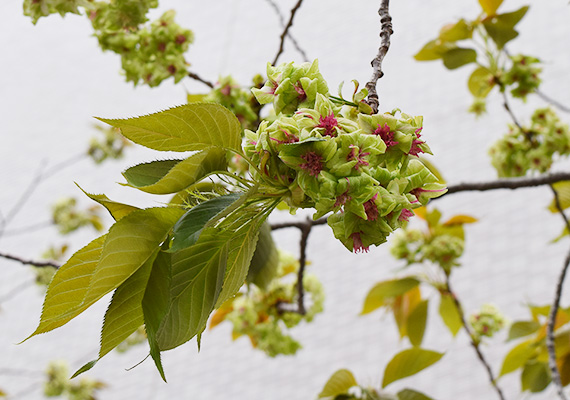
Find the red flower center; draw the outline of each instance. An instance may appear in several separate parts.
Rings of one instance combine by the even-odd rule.
[[[299,165],[299,167],[308,172],[312,176],[317,177],[320,172],[323,168],[322,157],[314,152],[310,151],[300,157],[307,162]]]
[[[338,122],[335,117],[333,113],[325,117],[321,116],[320,115],[319,124],[315,127],[319,128],[323,128],[325,132],[324,131],[324,135],[334,137],[336,136],[336,132],[335,128],[338,127]]]
[[[363,246],[362,240],[361,239],[360,232],[356,232],[350,235],[353,240],[353,251],[356,253],[362,252],[366,253],[370,250],[368,246]]]
[[[373,133],[373,134],[378,135],[379,135],[386,145],[387,148],[389,148],[399,143],[399,142],[395,141],[394,138],[394,132],[390,130],[390,128],[386,122],[383,127],[379,125]]]

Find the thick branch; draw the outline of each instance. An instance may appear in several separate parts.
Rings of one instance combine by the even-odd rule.
[[[559,397],[563,400],[567,400],[567,399],[564,393],[559,370],[556,363],[555,344],[554,332],[556,320],[561,298],[563,285],[568,268],[570,264],[570,254],[569,252],[566,258],[556,286],[555,297],[549,313],[547,328],[546,347],[547,345],[549,365],[551,372],[552,380],[555,384]],[[570,233],[570,224],[564,212],[557,192],[554,187],[550,186],[553,192],[555,204],[565,223],[566,227]]]
[[[557,182],[570,180],[570,172],[558,172],[535,177],[507,178],[484,182],[471,182],[461,183],[449,186],[447,193],[439,197],[431,200],[432,201],[453,193],[469,191],[485,191],[499,189],[515,189],[529,187],[533,187],[552,184]]]
[[[32,265],[36,267],[50,267],[59,268],[60,264],[50,261],[39,261],[20,258],[20,257],[0,252],[0,258],[3,258],[18,262],[25,265]]]
[[[382,0],[378,13],[380,17],[381,27],[380,38],[381,36],[381,45],[375,58],[371,62],[373,69],[373,74],[370,81],[366,85],[368,92],[368,97],[367,102],[372,108],[374,113],[378,113],[379,101],[376,86],[379,79],[383,76],[382,67],[382,62],[388,51],[390,46],[390,37],[393,33],[392,22],[391,16],[389,14],[389,0]]]
[[[283,52],[284,48],[284,44],[285,38],[288,34],[289,30],[293,24],[293,21],[296,13],[300,7],[302,3],[303,0],[298,0],[298,1],[291,11],[289,20],[282,33],[280,37],[280,44],[279,49],[272,63],[272,66],[276,64],[280,56]]]
[[[479,342],[475,337],[469,325],[466,320],[464,313],[463,308],[460,302],[455,293],[451,290],[449,275],[446,274],[446,291],[449,293],[453,300],[461,319],[462,324],[470,339],[470,344],[474,349],[476,353],[478,358],[486,370],[489,378],[490,382],[501,400],[505,400],[504,394],[498,385],[495,378],[490,365],[484,356],[480,349]]]

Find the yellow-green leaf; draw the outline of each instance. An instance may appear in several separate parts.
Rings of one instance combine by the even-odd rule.
[[[449,50],[455,46],[451,43],[437,39],[429,42],[425,45],[423,47],[419,52],[414,55],[415,60],[420,61],[430,61],[440,59]]]
[[[449,24],[442,27],[440,31],[439,38],[443,41],[448,41],[452,42],[471,38],[473,29],[471,25],[467,23],[466,19],[460,19],[457,23],[453,24]]]
[[[340,369],[333,374],[329,379],[325,385],[318,398],[334,398],[339,395],[346,394],[350,388],[358,385],[353,375],[349,370],[345,369]]]
[[[503,0],[479,0],[479,2],[484,12],[489,16],[495,15],[496,11],[499,7],[502,4]]]
[[[163,160],[140,164],[132,167],[123,172],[123,176],[127,179],[127,185],[148,193],[155,194],[167,194],[180,192],[192,185],[212,172],[226,170],[227,166],[225,154],[225,150],[218,148],[211,148],[195,154],[183,160]]]
[[[421,393],[414,390],[409,389],[405,389],[397,393],[397,396],[398,400],[433,400],[433,399]]]
[[[555,190],[556,190],[560,204],[563,210],[570,207],[570,181],[563,181],[561,182],[557,182],[552,185]],[[553,213],[558,213],[559,211],[557,207],[554,199],[553,199],[547,209]]]
[[[220,147],[228,149],[239,149],[241,144],[241,125],[233,113],[221,105],[210,103],[192,103],[173,108],[160,112],[144,116],[126,119],[111,119],[97,118],[102,121],[120,129],[124,136],[136,143],[152,149],[163,151],[175,151],[179,152],[201,150],[211,147]]]
[[[469,90],[474,97],[481,98],[485,98],[489,93],[495,85],[495,80],[493,76],[487,68],[482,67],[478,67],[473,71],[468,80],[468,86]]]
[[[382,383],[383,388],[395,381],[415,374],[421,371],[439,361],[444,354],[437,352],[416,347],[402,351],[395,355],[386,366]]]
[[[441,299],[439,309],[439,313],[444,323],[450,331],[454,337],[458,333],[462,326],[462,322],[461,317],[458,311],[455,303],[453,299],[450,294],[441,294]]]
[[[474,49],[457,47],[445,52],[442,56],[443,62],[445,67],[449,69],[455,69],[467,64],[475,62],[477,58],[477,53]]]
[[[533,393],[541,392],[543,390],[548,386],[551,380],[548,365],[546,362],[529,361],[524,367],[521,376],[522,391],[528,390]]]
[[[91,194],[85,191],[80,187],[78,186],[80,190],[82,190],[84,194],[104,207],[108,210],[111,215],[116,221],[127,215],[133,211],[140,209],[137,207],[122,203],[111,200],[104,194]]]
[[[416,278],[406,277],[406,278],[384,281],[377,284],[370,290],[365,299],[361,315],[369,313],[384,305],[386,300],[391,299],[397,296],[401,295],[419,285],[420,282]]]
[[[413,346],[420,346],[422,342],[426,326],[427,319],[428,305],[428,300],[423,300],[415,307],[409,315],[407,321],[407,335],[410,341]]]
[[[475,218],[467,215],[456,215],[451,218],[445,222],[444,221],[443,226],[448,226],[461,225],[469,223],[474,223],[478,221],[479,220]]]
[[[502,49],[506,43],[518,36],[518,32],[514,28],[517,23],[522,19],[528,10],[529,6],[525,6],[516,11],[502,14],[487,18],[483,21],[483,25],[486,31],[496,44],[499,49]]]
[[[63,325],[78,315],[108,293],[118,287],[143,265],[164,240],[183,211],[175,208],[151,208],[132,212],[115,223],[110,229],[106,237],[97,239],[74,255],[56,274],[47,291],[39,326],[32,335],[49,331]]]
[[[536,321],[530,320],[532,321],[517,321],[512,324],[509,330],[507,341],[527,336],[536,332],[542,326]]]
[[[271,228],[268,223],[264,223],[260,229],[259,236],[254,254],[253,255],[247,276],[246,281],[254,284],[260,288],[265,290],[276,275],[279,263],[279,255],[271,234]]]
[[[510,373],[522,367],[532,357],[536,354],[536,348],[532,340],[528,340],[519,344],[509,351],[504,360],[501,369],[499,376],[502,376]]]

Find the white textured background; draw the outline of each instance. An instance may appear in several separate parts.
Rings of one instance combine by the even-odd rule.
[[[301,400],[315,398],[330,375],[339,368],[350,368],[361,383],[379,386],[386,361],[408,344],[398,342],[392,318],[377,312],[359,318],[362,299],[375,282],[391,277],[402,265],[389,256],[387,245],[363,255],[350,255],[325,227],[315,228],[309,240],[310,269],[320,277],[327,292],[326,309],[313,323],[295,328],[292,334],[305,345],[297,356],[271,359],[252,349],[246,338],[231,343],[229,323],[205,334],[199,355],[194,341],[164,355],[168,384],[163,384],[150,359],[130,372],[125,371],[148,353],[144,345],[123,354],[109,354],[88,374],[109,384],[99,399],[195,399]],[[45,17],[35,27],[22,14],[20,0],[0,1],[0,123],[0,212],[8,212],[43,165],[53,165],[83,151],[94,132],[92,116],[119,117],[144,114],[185,102],[185,91],[202,92],[207,88],[189,80],[178,86],[166,82],[158,89],[134,88],[119,75],[120,59],[115,54],[101,52],[84,17]],[[383,68],[386,76],[378,82],[382,110],[397,107],[413,115],[424,115],[424,136],[435,154],[434,161],[450,183],[495,178],[486,149],[504,133],[508,119],[496,94],[490,96],[489,114],[478,120],[465,112],[471,101],[465,84],[472,67],[449,72],[438,62],[416,63],[411,56],[443,26],[461,17],[475,17],[478,11],[477,1],[393,1],[390,8],[395,32]],[[562,229],[561,218],[544,210],[552,196],[547,188],[451,195],[437,202],[445,218],[461,212],[474,215],[481,221],[467,227],[467,245],[462,267],[453,273],[454,288],[470,313],[486,302],[494,302],[512,319],[527,317],[526,302],[546,303],[552,300],[555,281],[568,248],[568,240],[548,244]],[[220,0],[213,2],[162,0],[160,11],[176,8],[178,22],[194,31],[197,40],[187,55],[194,71],[211,80],[230,72],[244,85],[276,55],[281,28],[274,12],[264,0]],[[68,359],[74,369],[95,356],[106,299],[63,328],[15,346],[36,327],[43,298],[37,287],[32,286],[0,306],[0,387],[18,399],[41,399],[41,372],[50,359]],[[340,81],[358,80],[364,85],[371,73],[369,62],[379,46],[378,1],[306,0],[298,13],[292,32],[311,58],[319,58],[321,70],[333,92]],[[420,374],[389,386],[390,392],[409,385],[439,400],[496,398],[463,332],[454,341],[440,323],[433,301],[424,347],[447,352],[442,361]],[[570,7],[566,0],[534,1],[520,26],[521,36],[509,44],[510,51],[534,55],[544,60],[543,91],[562,102],[570,105]],[[149,150],[129,148],[127,159],[95,167],[88,159],[40,184],[10,228],[24,227],[49,218],[49,205],[62,196],[81,196],[74,181],[90,192],[103,193],[114,199],[148,206],[161,201],[117,185],[123,168],[157,156]],[[32,258],[63,240],[51,228],[27,235],[0,238],[0,250]],[[34,279],[28,268],[0,259],[0,298],[18,284]],[[504,345],[504,334],[483,348],[497,372],[510,345]],[[499,381],[510,399],[520,399],[517,372]],[[277,233],[280,247],[297,253],[297,231]],[[533,98],[526,104],[512,103],[518,116],[525,121],[540,101]],[[288,41],[281,61],[301,59]],[[74,250],[89,240],[94,233],[86,231],[75,236]],[[511,11],[526,3],[518,0],[506,0],[501,10]],[[278,3],[286,14],[295,2],[282,0]],[[531,398],[553,399],[551,390]],[[289,215],[273,215],[273,221],[285,220]],[[7,374],[8,370],[25,370],[29,373]],[[558,163],[556,169],[569,166]]]

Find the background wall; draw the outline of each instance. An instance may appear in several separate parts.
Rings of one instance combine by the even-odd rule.
[[[314,399],[330,375],[339,368],[351,368],[360,382],[379,386],[386,361],[408,344],[398,342],[392,318],[376,312],[361,318],[358,314],[365,295],[375,282],[391,277],[404,266],[389,255],[389,244],[357,256],[346,251],[326,226],[315,228],[309,240],[310,270],[321,278],[327,294],[325,310],[312,324],[298,327],[292,333],[305,346],[295,357],[270,358],[252,349],[247,338],[231,342],[230,325],[205,333],[199,355],[194,341],[165,354],[164,362],[169,383],[163,384],[150,359],[131,371],[124,371],[145,357],[148,351],[144,344],[123,355],[109,354],[89,375],[105,381],[109,387],[101,392],[100,399],[284,399]],[[39,171],[84,151],[94,131],[92,116],[119,117],[144,114],[183,103],[187,92],[206,92],[206,87],[189,79],[177,86],[166,82],[159,88],[133,87],[121,78],[119,56],[101,52],[84,17],[47,17],[34,26],[22,14],[20,1],[0,2],[2,61],[0,65],[0,144],[0,210],[4,213],[15,205]],[[423,134],[436,156],[432,159],[450,183],[495,179],[486,149],[505,132],[508,119],[497,95],[490,95],[489,114],[478,120],[466,112],[471,100],[465,83],[472,68],[448,72],[439,62],[417,63],[411,57],[446,24],[462,17],[476,17],[479,7],[476,1],[393,1],[390,8],[395,30],[379,84],[381,109],[385,112],[397,107],[410,114],[425,116]],[[490,301],[513,319],[527,317],[526,302],[551,303],[556,279],[568,249],[568,240],[549,244],[562,230],[561,218],[545,210],[552,197],[548,188],[455,194],[434,203],[448,217],[461,212],[480,218],[478,223],[468,226],[463,266],[454,272],[454,287],[469,314]],[[187,55],[194,71],[210,80],[229,73],[245,85],[276,55],[282,29],[274,11],[265,0],[220,0],[213,2],[162,0],[160,10],[153,12],[152,20],[167,8],[178,10],[177,22],[193,30],[197,39]],[[76,368],[96,355],[100,325],[108,297],[66,327],[15,346],[34,329],[39,316],[43,294],[34,285],[0,305],[0,387],[20,399],[41,399],[41,372],[50,359],[66,359]],[[292,31],[310,58],[319,58],[321,70],[333,91],[341,81],[359,80],[363,85],[372,73],[369,63],[379,48],[378,1],[306,1],[298,12]],[[436,309],[431,307],[424,347],[446,352],[444,359],[427,371],[389,386],[390,392],[409,385],[439,400],[495,398],[486,376],[462,332],[453,340],[440,322]],[[31,195],[12,227],[24,227],[49,219],[49,206],[61,196],[81,196],[74,181],[90,192],[103,193],[116,200],[154,206],[162,201],[119,186],[120,172],[130,165],[157,157],[152,151],[131,147],[125,159],[96,168],[88,159],[48,179]],[[565,104],[570,104],[569,66],[570,8],[566,0],[535,1],[520,25],[520,37],[509,44],[509,50],[538,56],[544,62],[543,91]],[[55,230],[50,228],[22,236],[6,236],[0,239],[0,250],[35,259],[49,245],[62,243]],[[0,258],[0,297],[34,278],[28,268]],[[497,372],[507,349],[504,333],[483,348]],[[280,247],[297,254],[298,231],[279,231],[276,236]],[[520,399],[517,373],[500,380],[510,399]],[[517,114],[524,122],[540,101],[531,97],[527,104],[513,104]],[[290,41],[280,61],[302,61]],[[90,240],[95,233],[86,231],[75,236],[74,250]],[[501,10],[515,10],[526,2],[506,0]],[[280,0],[279,5],[286,17],[295,1]],[[286,214],[273,214],[272,222],[292,218]],[[552,399],[551,390],[532,399]],[[568,162],[559,162],[554,169],[568,170]],[[30,371],[13,376],[7,369]]]

